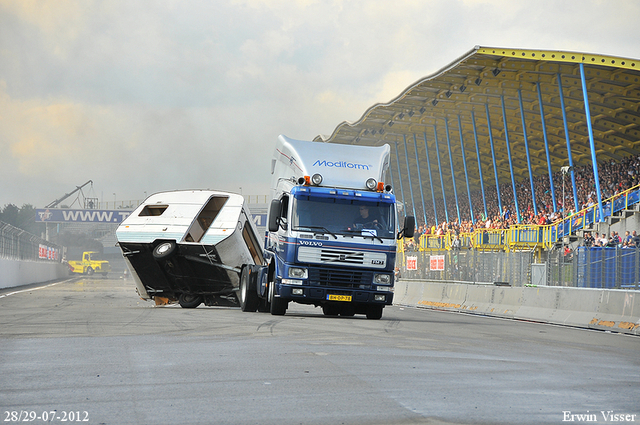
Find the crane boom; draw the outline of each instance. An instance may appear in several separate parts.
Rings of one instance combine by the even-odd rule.
[[[45,208],[52,208],[56,207],[59,203],[63,201],[75,193],[79,191],[85,186],[91,183],[92,185],[92,180],[87,181],[87,182],[80,186],[76,186],[76,189],[66,194],[62,197],[45,206]]]

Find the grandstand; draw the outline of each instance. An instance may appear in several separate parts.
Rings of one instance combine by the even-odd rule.
[[[567,262],[567,255],[578,251],[586,233],[640,231],[638,171],[640,163],[640,60],[566,51],[524,50],[477,46],[432,75],[413,83],[389,103],[372,105],[357,122],[341,122],[330,136],[317,136],[314,140],[331,143],[378,146],[389,142],[392,148],[391,176],[396,195],[404,206],[404,214],[416,216],[420,239],[404,242],[399,248],[423,253],[461,251],[512,253],[513,252],[531,252],[530,264],[550,264],[555,257]],[[577,283],[576,264],[569,276],[552,277],[557,272],[546,271],[546,282]],[[638,268],[640,260],[626,267]],[[570,255],[572,261],[578,261],[579,255]],[[447,269],[455,269],[452,259]]]

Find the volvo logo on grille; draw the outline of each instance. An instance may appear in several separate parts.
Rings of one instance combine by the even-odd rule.
[[[341,261],[345,261],[346,259],[346,255],[344,254],[340,254],[339,259]]]
[[[322,247],[324,243],[316,241],[311,241],[301,240],[299,241],[300,245],[309,246],[313,246]]]

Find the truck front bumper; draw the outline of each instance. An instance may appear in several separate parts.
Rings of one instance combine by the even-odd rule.
[[[393,292],[389,291],[363,290],[328,287],[321,287],[305,285],[290,285],[279,282],[277,286],[277,293],[282,298],[300,303],[315,304],[321,304],[334,301],[339,302],[349,302],[363,304],[370,304],[391,305],[393,301]]]

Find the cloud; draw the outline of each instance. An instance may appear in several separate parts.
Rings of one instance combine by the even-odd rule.
[[[372,104],[389,101],[417,80],[447,65],[476,45],[575,50],[640,58],[640,45],[636,44],[634,17],[640,15],[639,2],[621,1],[612,8],[609,2],[573,0],[509,1],[503,0],[373,1],[269,0],[133,2],[121,0],[0,0],[0,146],[5,154],[0,159],[0,178],[7,183],[0,192],[0,206],[8,202],[43,205],[92,178],[96,191],[134,199],[152,191],[190,187],[207,187],[268,194],[270,158],[278,133],[303,140],[331,133],[341,121],[356,121]]]

